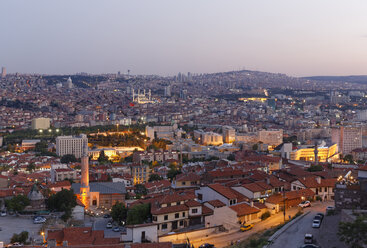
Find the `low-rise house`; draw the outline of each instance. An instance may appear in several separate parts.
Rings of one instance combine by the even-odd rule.
[[[200,187],[200,189],[195,190],[195,194],[196,194],[199,201],[203,203],[206,202],[214,200],[219,200],[228,206],[236,205],[237,204],[241,202],[249,201],[249,199],[245,196],[239,192],[229,187],[224,186],[220,184],[209,184],[209,185],[202,187]]]
[[[200,181],[201,177],[198,175],[192,172],[191,173],[185,174],[181,174],[177,175],[175,179],[173,180],[172,185],[173,188],[182,188],[195,187],[199,187],[200,185]]]
[[[292,190],[306,189],[306,188],[310,189],[315,192],[315,195],[321,197],[322,200],[334,200],[334,193],[335,185],[338,179],[334,178],[323,179],[319,176],[315,177],[299,178],[291,183],[291,186]]]

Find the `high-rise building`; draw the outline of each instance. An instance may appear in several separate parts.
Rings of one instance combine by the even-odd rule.
[[[6,77],[6,68],[4,67],[2,67],[1,77],[4,78]]]
[[[88,144],[88,140],[86,135],[84,134],[79,135],[81,136],[58,136],[56,139],[56,154],[59,156],[63,156],[67,154],[72,154],[77,158],[81,158],[83,154],[83,150],[86,144],[87,145]]]
[[[33,129],[49,129],[50,127],[50,118],[36,118],[32,120],[31,127]]]
[[[172,86],[168,85],[164,87],[164,96],[169,97],[171,96],[171,87]]]
[[[180,93],[180,98],[182,99],[186,99],[187,95],[187,90],[181,90]]]
[[[351,126],[340,126],[342,127],[333,128],[331,132],[331,134],[332,142],[337,144],[341,153],[345,155],[351,154],[351,151],[357,148],[362,148],[362,129],[361,127]]]

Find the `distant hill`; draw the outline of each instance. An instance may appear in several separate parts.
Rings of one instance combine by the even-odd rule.
[[[354,75],[352,76],[321,76],[303,77],[303,79],[305,79],[319,81],[332,81],[345,82],[354,83],[367,84],[367,75]]]

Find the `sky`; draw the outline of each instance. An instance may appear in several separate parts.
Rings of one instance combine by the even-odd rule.
[[[79,72],[98,73],[126,73],[128,69],[133,74],[145,74],[174,75],[179,72],[206,73],[245,69],[281,73],[294,76],[329,75],[367,75],[367,0],[195,0],[18,0],[0,0],[0,66],[6,67],[8,72],[55,74],[71,74]]]

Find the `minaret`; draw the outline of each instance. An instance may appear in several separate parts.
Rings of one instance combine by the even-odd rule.
[[[88,147],[88,141],[87,139],[83,140],[84,141],[83,148],[83,152],[81,160],[81,176],[80,195],[80,199],[87,209],[89,208],[89,197],[90,193],[89,180],[89,166]]]
[[[315,143],[315,147],[314,151],[315,159],[315,165],[318,165],[318,145],[316,141]]]

